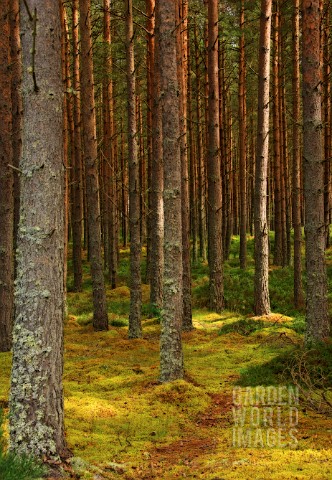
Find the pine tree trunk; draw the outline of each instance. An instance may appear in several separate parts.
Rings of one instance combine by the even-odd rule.
[[[70,135],[69,114],[68,116],[69,104],[68,95],[63,95],[63,155],[65,171],[64,172],[64,291],[65,299],[67,294],[68,250],[68,239],[69,217],[69,183],[68,178],[70,149],[70,143],[69,139]],[[63,87],[64,91],[68,92],[68,88],[71,84],[69,72],[69,49],[68,28],[66,11],[62,0],[59,0],[60,17],[61,27],[61,42],[62,76]]]
[[[188,112],[188,127],[189,149],[189,168],[190,172],[189,176],[190,210],[190,224],[192,239],[192,260],[194,264],[197,262],[198,234],[198,219],[197,196],[197,161],[194,137],[193,108],[193,92],[192,85],[191,60],[190,43],[188,40],[187,45],[187,90]],[[191,28],[190,23],[186,28]]]
[[[165,382],[183,378],[183,358],[181,334],[183,307],[182,282],[182,236],[181,207],[181,164],[180,141],[179,110],[177,71],[176,38],[176,28],[175,6],[173,0],[159,0],[159,16],[160,20],[159,27],[160,38],[159,42],[160,60],[160,80],[162,113],[164,185],[163,197],[164,201],[164,268],[162,324],[161,332],[160,373],[160,381]]]
[[[305,232],[307,283],[306,316],[307,323],[306,340],[308,345],[314,342],[323,340],[328,337],[330,329],[327,298],[327,281],[325,259],[324,191],[324,167],[322,141],[321,92],[322,73],[320,63],[320,29],[322,13],[319,0],[303,0],[303,21],[302,40],[303,44],[302,57],[303,81],[303,124],[304,128],[303,147],[304,182],[305,214]]]
[[[278,0],[275,4],[276,6],[276,10],[274,14],[273,37],[274,54],[273,57],[273,134],[274,166],[274,228],[275,232],[274,253],[274,264],[279,266],[282,265],[283,256],[282,233],[282,201],[281,197],[282,193],[281,182],[281,146],[280,113],[280,91],[279,87],[280,67],[279,44],[279,22],[280,14]]]
[[[324,155],[325,159],[324,166],[324,215],[326,230],[326,247],[330,247],[330,226],[331,204],[331,167],[332,149],[331,126],[331,109],[332,105],[331,100],[331,84],[330,80],[331,74],[331,66],[330,23],[330,1],[325,1],[325,5],[324,8],[326,9],[323,33],[323,41],[324,49],[323,54],[324,60],[324,79],[323,83],[324,89],[324,100],[322,104],[324,111]]]
[[[104,261],[105,267],[108,267],[110,256],[109,252],[110,248],[111,240],[109,236],[109,218],[112,208],[109,196],[109,191],[112,178],[111,164],[112,162],[112,126],[113,116],[112,107],[113,85],[111,77],[112,71],[111,35],[110,0],[103,0],[103,55],[103,70],[102,93],[102,106],[103,128],[103,139],[101,152],[102,188],[102,219],[103,233]]]
[[[260,35],[259,52],[259,75],[258,98],[257,144],[255,179],[255,209],[254,213],[255,235],[255,302],[254,309],[256,315],[268,315],[270,311],[269,288],[268,270],[269,266],[269,249],[268,234],[267,211],[267,180],[269,145],[269,101],[270,73],[270,40],[272,8],[272,0],[262,0],[261,5]]]
[[[182,191],[181,195],[182,205],[182,252],[183,274],[183,320],[182,330],[188,331],[193,329],[192,316],[191,293],[191,273],[190,250],[190,225],[189,202],[189,182],[188,159],[187,132],[187,74],[188,58],[187,54],[188,50],[187,46],[188,42],[188,0],[178,0],[178,15],[177,24],[182,25],[181,29],[177,29],[178,35],[177,43],[178,65],[178,80],[180,88],[179,102],[180,126],[180,140],[182,179]]]
[[[12,342],[13,304],[14,258],[13,242],[14,226],[13,162],[12,129],[12,118],[11,73],[9,67],[11,63],[10,26],[10,2],[7,0],[2,2],[2,6],[0,14],[0,120],[1,127],[0,132],[0,220],[1,224],[0,233],[0,345],[0,352],[10,351]]]
[[[12,83],[11,88],[12,116],[12,138],[13,160],[13,166],[18,169],[22,148],[21,127],[22,129],[22,104],[21,85],[22,75],[20,58],[21,48],[19,21],[19,0],[13,0],[10,2],[11,8],[10,29],[11,51],[11,79]],[[20,200],[19,183],[19,171],[14,169],[13,171],[14,181],[14,253],[16,250],[16,245],[19,217]],[[14,269],[16,270],[16,259]]]
[[[137,133],[136,110],[136,90],[134,52],[134,38],[132,6],[132,0],[126,0],[126,41],[127,63],[128,119],[128,146],[129,168],[129,218],[130,240],[130,303],[129,330],[128,334],[129,338],[138,338],[142,336],[141,321],[141,305],[142,301],[141,290],[141,277],[140,262],[141,258],[140,205],[140,171],[138,155]]]
[[[208,254],[210,281],[209,287],[210,303],[210,309],[216,312],[220,312],[224,307],[223,284],[223,260],[222,237],[222,190],[221,169],[220,146],[219,115],[219,91],[218,68],[218,4],[217,0],[208,0],[208,78],[209,84],[208,107],[208,162],[207,166],[208,178]]]
[[[100,210],[97,145],[93,71],[90,7],[90,0],[79,0],[80,12],[80,20],[79,20],[81,39],[81,100],[83,131],[83,143],[86,181],[86,191],[87,213],[89,248],[89,257],[91,269],[93,296],[93,326],[95,330],[108,330],[108,320],[102,258],[101,253],[101,227]]]
[[[245,54],[245,44],[244,27],[245,17],[244,0],[241,0],[240,21],[240,25],[241,33],[239,49],[240,53],[239,66],[239,166],[240,200],[240,268],[245,270],[247,261],[247,241],[246,237],[247,229],[247,169],[246,146],[247,137],[246,132],[246,102],[245,87],[246,77]]]
[[[205,205],[206,201],[205,188],[206,190],[205,181],[205,167],[203,149],[203,134],[201,126],[202,118],[201,81],[201,73],[199,67],[199,58],[198,41],[197,26],[195,23],[194,30],[195,52],[195,83],[197,100],[196,103],[196,117],[197,129],[196,133],[197,157],[198,161],[197,165],[198,189],[198,206],[199,238],[199,254],[201,259],[205,262],[206,260],[206,209]]]
[[[21,1],[21,24],[23,63],[23,82],[22,87],[24,114],[22,138],[24,155],[20,163],[21,194],[20,219],[17,247],[18,251],[15,303],[15,323],[13,335],[13,361],[10,398],[10,448],[18,453],[32,454],[42,459],[60,456],[65,453],[62,380],[63,364],[63,332],[64,310],[63,272],[64,258],[64,207],[63,132],[62,123],[63,89],[61,79],[61,29],[58,2],[45,2],[41,0],[30,0],[28,11],[25,2]]]
[[[72,38],[73,60],[73,75],[72,86],[74,93],[72,97],[73,111],[72,153],[71,163],[72,167],[71,171],[72,179],[72,206],[71,210],[72,222],[73,258],[74,291],[79,292],[82,290],[82,280],[83,276],[82,269],[82,223],[83,219],[82,174],[81,134],[80,88],[80,79],[79,64],[80,60],[79,53],[79,27],[78,0],[73,0],[72,9]]]
[[[156,21],[154,44],[151,48],[151,63],[153,68],[152,89],[152,149],[151,172],[151,205],[150,222],[151,234],[150,269],[150,303],[153,308],[161,309],[163,300],[163,296],[162,292],[163,288],[163,268],[164,258],[163,249],[164,227],[163,198],[162,194],[163,190],[163,158],[162,135],[162,115],[160,99],[159,51],[158,43],[159,39],[158,25]],[[149,10],[151,13],[155,7],[155,16],[159,12],[159,6],[152,0]],[[152,27],[154,30],[154,23]]]

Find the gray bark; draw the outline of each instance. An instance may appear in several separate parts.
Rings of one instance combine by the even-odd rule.
[[[160,373],[160,380],[163,382],[175,380],[183,377],[183,359],[181,335],[183,308],[182,281],[182,245],[181,212],[181,171],[179,111],[177,71],[175,6],[173,0],[161,0],[159,4],[160,32],[160,78],[162,114],[163,154],[164,180],[164,268],[162,324],[161,332]]]
[[[24,75],[22,87],[24,112],[23,135],[23,150],[20,166],[21,195],[20,216],[17,245],[17,273],[15,297],[15,322],[13,334],[13,361],[10,397],[10,446],[15,452],[33,454],[41,458],[62,456],[65,450],[63,415],[62,373],[63,369],[64,271],[64,183],[62,110],[63,100],[61,74],[61,32],[58,2],[45,2],[41,0],[30,0],[28,13],[25,2],[21,1],[21,31]]]

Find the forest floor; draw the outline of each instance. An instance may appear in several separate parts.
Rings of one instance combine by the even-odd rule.
[[[84,293],[76,293],[68,292],[68,315],[65,327],[65,368],[64,373],[65,423],[68,446],[74,454],[71,464],[78,478],[99,480],[108,479],[170,479],[194,478],[210,480],[235,479],[332,479],[332,410],[328,391],[332,382],[332,345],[311,354],[303,350],[304,316],[292,308],[291,269],[271,269],[271,300],[274,313],[267,318],[253,318],[250,314],[252,299],[252,264],[245,275],[238,267],[236,255],[225,265],[227,311],[218,316],[205,308],[207,288],[207,266],[201,265],[193,270],[194,331],[183,333],[185,379],[168,384],[159,384],[159,320],[148,306],[149,288],[143,284],[143,339],[127,340],[129,290],[127,286],[128,252],[123,250],[119,276],[119,287],[108,291],[110,328],[108,332],[94,332],[91,325],[92,309],[91,285],[86,265]],[[0,405],[7,405],[11,358],[9,354],[0,354]],[[306,398],[301,392],[298,400],[293,382],[308,382],[310,369],[322,384]],[[331,250],[328,254],[329,266],[332,255]],[[309,403],[315,403],[316,412]]]

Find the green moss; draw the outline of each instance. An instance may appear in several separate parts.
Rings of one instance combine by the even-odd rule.
[[[252,315],[253,263],[249,257],[247,272],[239,270],[238,249],[238,236],[232,242],[230,259],[225,266],[225,293],[228,309],[219,315],[207,310],[208,290],[208,268],[206,263],[197,263],[193,270],[193,319],[195,330],[183,333],[185,380],[163,384],[159,383],[159,312],[154,312],[149,305],[149,287],[143,284],[143,339],[127,340],[127,329],[130,295],[128,285],[129,249],[121,251],[118,288],[112,290],[108,285],[107,293],[110,328],[109,332],[92,332],[92,298],[88,264],[84,261],[84,289],[82,293],[68,292],[69,313],[65,327],[65,361],[64,382],[66,439],[75,456],[81,458],[80,474],[86,479],[97,476],[114,479],[122,475],[132,479],[147,478],[167,479],[196,477],[206,480],[220,478],[245,480],[249,478],[283,479],[331,478],[332,468],[330,442],[331,429],[330,420],[309,411],[300,410],[299,441],[298,449],[290,451],[267,449],[245,449],[232,447],[232,391],[235,386],[280,385],[290,382],[285,370],[294,352],[298,351],[304,325],[303,312],[296,312],[291,305],[291,269],[271,269],[271,284],[275,311],[280,312],[263,319],[247,318]],[[1,353],[0,399],[6,400],[8,395],[11,355]],[[249,254],[253,249],[253,240],[249,238],[248,247]],[[72,265],[69,263],[69,283],[71,283]],[[321,358],[326,363],[330,353]]]

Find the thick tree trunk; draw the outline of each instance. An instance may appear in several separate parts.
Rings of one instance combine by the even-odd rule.
[[[255,235],[255,304],[254,309],[256,315],[268,315],[270,311],[269,288],[268,270],[269,266],[269,247],[268,238],[267,207],[267,180],[269,145],[269,101],[270,73],[270,40],[272,8],[272,0],[262,0],[261,5],[260,35],[259,52],[259,71],[258,104],[257,143],[256,165],[255,178],[255,209],[254,213]]]
[[[79,0],[80,14],[81,54],[81,88],[84,160],[85,164],[87,212],[89,249],[89,258],[91,266],[91,270],[93,294],[93,326],[95,330],[108,330],[108,320],[101,248],[101,227],[100,210],[97,145],[93,71],[92,48],[91,30],[90,7],[90,0]]]
[[[163,156],[164,178],[164,190],[163,194],[164,204],[164,264],[163,297],[161,340],[161,353],[160,380],[163,382],[175,380],[183,377],[183,359],[181,333],[183,308],[182,281],[182,233],[181,210],[181,165],[180,142],[179,111],[176,44],[176,28],[175,6],[173,0],[159,0],[159,14],[160,22],[159,26],[160,38],[159,42],[160,60],[160,87],[163,94],[161,98],[162,112]]]
[[[217,0],[208,0],[208,78],[209,84],[208,107],[208,162],[207,166],[208,178],[208,254],[210,281],[209,287],[210,303],[210,309],[216,312],[220,312],[224,307],[223,284],[223,259],[222,236],[222,191],[221,168],[220,142],[219,119],[219,90],[218,67],[218,4]]]
[[[133,23],[132,0],[126,0],[126,48],[127,60],[128,122],[128,146],[129,168],[129,218],[130,240],[130,304],[129,327],[128,334],[129,338],[138,338],[142,336],[141,321],[141,305],[142,301],[141,286],[141,277],[140,262],[141,258],[140,203],[140,169],[138,155],[137,133],[136,110],[136,90],[134,52],[134,36]]]
[[[13,303],[14,260],[13,256],[14,212],[13,179],[13,163],[12,130],[12,116],[11,77],[10,66],[11,62],[10,47],[10,1],[2,1],[2,6],[0,14],[0,90],[1,94],[0,101],[0,122],[1,126],[0,133],[0,221],[1,225],[0,232],[0,344],[0,352],[9,351],[11,348],[12,339]]]
[[[45,2],[41,0],[30,0],[28,11],[25,2],[21,1],[21,26],[24,76],[22,88],[24,109],[23,140],[23,155],[20,162],[21,186],[20,220],[17,247],[18,254],[15,305],[15,323],[13,335],[13,361],[10,400],[10,447],[17,452],[32,454],[42,459],[64,455],[65,448],[63,414],[62,372],[63,368],[63,328],[64,314],[63,267],[64,263],[63,140],[62,115],[63,98],[61,76],[61,28],[58,2]]]
[[[321,10],[319,0],[303,0],[303,24],[302,39],[303,45],[302,58],[303,80],[303,124],[304,128],[303,149],[304,181],[305,213],[306,268],[307,272],[307,288],[306,311],[307,326],[306,339],[307,344],[323,340],[328,337],[330,329],[327,298],[327,281],[325,259],[324,191],[324,165],[322,143],[321,91],[322,70],[320,63],[320,38]]]

